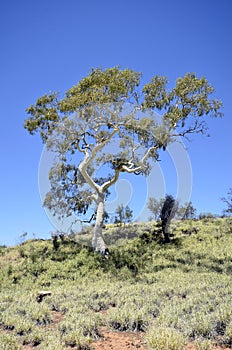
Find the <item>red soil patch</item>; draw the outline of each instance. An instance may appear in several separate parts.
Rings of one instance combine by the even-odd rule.
[[[104,337],[104,339],[96,341],[97,342],[92,343],[93,348],[91,349],[98,350],[135,350],[137,349],[142,350],[146,350],[148,349],[145,344],[145,342],[141,335],[138,333],[116,332],[111,332],[106,330],[108,329],[105,329],[102,333]],[[189,343],[185,349],[186,350],[196,350],[193,343]],[[231,350],[232,348],[215,346],[213,349],[216,350]]]
[[[57,311],[51,311],[52,317],[53,315],[51,326],[53,327],[57,325],[59,323],[64,319],[64,315],[61,313]]]
[[[142,345],[146,344],[139,333],[119,332],[113,332],[106,330],[108,329],[103,329],[102,332],[101,332],[104,338],[93,343],[90,345],[96,350],[135,350],[137,349],[142,350],[146,350],[146,348]]]

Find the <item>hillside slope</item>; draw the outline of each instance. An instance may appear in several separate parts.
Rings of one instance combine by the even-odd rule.
[[[171,350],[191,349],[204,350],[215,348],[216,345],[230,348],[232,344],[232,248],[231,222],[225,219],[211,219],[213,220],[190,221],[175,223],[173,227],[174,237],[171,243],[164,244],[158,235],[153,235],[155,224],[139,224],[122,227],[108,226],[105,233],[111,246],[109,259],[105,259],[80,243],[80,240],[88,240],[88,232],[79,237],[67,237],[63,241],[45,240],[31,240],[12,248],[0,248],[0,262],[1,266],[0,277],[0,338],[1,350],[42,349],[46,350],[81,349],[99,349],[99,341],[103,350],[103,336],[110,338],[109,334],[133,334],[137,337],[133,340],[139,349]],[[41,297],[41,292],[47,292],[47,296]],[[120,239],[115,243],[116,233]],[[124,237],[134,237],[131,241]],[[127,349],[130,342],[127,337]]]

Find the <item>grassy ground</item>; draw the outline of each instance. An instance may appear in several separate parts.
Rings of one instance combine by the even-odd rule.
[[[194,343],[197,350],[211,350],[214,344],[232,347],[232,300],[231,296],[232,284],[232,223],[225,219],[210,219],[198,221],[188,221],[175,223],[172,228],[175,235],[170,244],[163,244],[159,236],[150,234],[155,230],[155,223],[130,225],[125,227],[108,226],[104,232],[111,248],[110,258],[106,260],[75,241],[76,237],[57,242],[37,240],[29,241],[12,248],[0,248],[0,338],[1,350],[19,350],[29,347],[37,349],[58,350],[73,348],[81,350],[90,349],[93,341],[100,338],[102,326],[119,331],[143,331],[148,349],[161,350],[184,350],[187,343]],[[48,290],[52,293],[39,302],[35,299],[40,290]],[[87,230],[81,237],[82,242],[90,240],[89,234]],[[59,322],[54,321],[55,316],[59,317]],[[115,235],[118,239],[115,245]]]

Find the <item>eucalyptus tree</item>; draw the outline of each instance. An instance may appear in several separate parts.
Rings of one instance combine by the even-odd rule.
[[[197,133],[205,133],[206,129],[205,118],[206,114],[215,117],[220,115],[221,102],[213,97],[214,89],[204,77],[198,78],[195,74],[189,73],[178,79],[172,90],[167,87],[168,82],[166,77],[160,76],[155,76],[145,85],[141,87],[141,74],[133,70],[115,67],[107,69],[92,69],[90,73],[71,88],[62,96],[56,93],[45,94],[26,110],[28,116],[25,122],[25,127],[29,133],[34,134],[38,131],[43,141],[47,147],[57,152],[59,158],[50,171],[51,188],[43,204],[60,217],[66,217],[72,215],[86,215],[93,204],[96,208],[95,225],[93,231],[92,245],[94,250],[105,253],[106,247],[102,233],[105,201],[110,187],[116,183],[121,173],[148,175],[153,162],[159,160],[160,150],[165,150],[168,144],[172,142],[179,136],[186,137],[190,134]],[[118,143],[114,150],[106,147],[117,139]],[[160,112],[162,116],[158,121],[155,112]],[[97,175],[97,170],[100,166],[104,170]]]

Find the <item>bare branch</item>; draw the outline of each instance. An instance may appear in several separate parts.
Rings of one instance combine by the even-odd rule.
[[[179,136],[187,138],[187,136],[185,135],[197,133],[202,133],[202,134],[206,133],[207,128],[205,124],[206,123],[200,122],[200,123],[196,120],[195,119],[195,123],[188,128],[178,133],[170,135],[174,137],[179,137]]]

